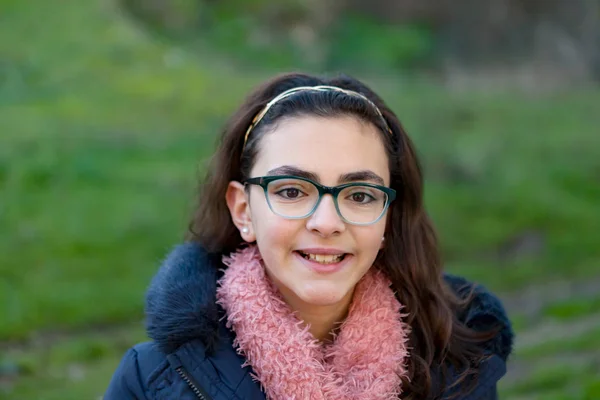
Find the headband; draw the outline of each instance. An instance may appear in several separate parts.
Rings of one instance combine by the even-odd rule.
[[[246,145],[249,136],[254,127],[260,122],[272,106],[278,102],[299,92],[308,91],[315,91],[322,92],[333,91],[343,93],[347,95],[357,97],[365,101],[372,106],[385,125],[388,132],[392,136],[392,132],[378,107],[369,99],[361,93],[333,86],[319,85],[321,86],[300,86],[289,89],[281,93],[268,102],[266,106],[254,117],[245,134],[242,150],[242,153]]]

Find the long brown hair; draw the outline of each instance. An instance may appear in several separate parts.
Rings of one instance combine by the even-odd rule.
[[[244,243],[232,221],[225,200],[228,183],[233,180],[240,181],[247,178],[256,158],[261,137],[282,118],[301,115],[335,116],[351,115],[373,124],[380,130],[389,160],[392,187],[399,195],[389,208],[385,235],[387,244],[379,253],[377,263],[388,275],[399,300],[404,306],[408,316],[406,321],[412,328],[410,339],[411,356],[408,362],[409,378],[402,385],[404,399],[422,399],[438,395],[443,388],[447,367],[451,365],[460,374],[455,383],[468,380],[472,382],[477,373],[477,365],[484,357],[480,343],[490,338],[490,333],[482,334],[469,329],[457,320],[456,314],[470,301],[459,299],[444,282],[436,235],[423,206],[423,176],[413,145],[397,117],[373,91],[356,79],[346,76],[323,78],[297,73],[276,76],[253,91],[227,123],[199,191],[199,202],[189,228],[188,239],[199,243],[210,252],[223,253],[234,251]],[[244,147],[244,136],[253,119],[271,99],[291,87],[331,85],[361,93],[378,107],[385,121],[367,101],[338,92],[302,92],[276,103],[253,130]],[[432,388],[433,380],[443,383],[440,387]]]

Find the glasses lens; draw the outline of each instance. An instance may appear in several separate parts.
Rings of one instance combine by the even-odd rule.
[[[297,218],[307,216],[318,201],[319,195],[317,188],[312,183],[298,179],[279,179],[269,183],[267,190],[268,200],[271,208],[275,213],[284,217]]]
[[[387,201],[387,194],[383,191],[374,187],[364,186],[352,186],[344,189],[338,194],[338,204],[340,212],[344,218],[349,222],[359,224],[368,224],[377,220],[384,212]]]
[[[270,182],[267,188],[268,201],[271,208],[278,215],[291,218],[300,218],[305,217],[312,211],[319,199],[318,189],[311,183],[300,179],[291,179],[285,178]],[[348,222],[358,224],[368,224],[377,221],[385,210],[388,199],[387,194],[382,190],[368,186],[352,186],[344,189],[338,194],[337,202],[342,217]]]

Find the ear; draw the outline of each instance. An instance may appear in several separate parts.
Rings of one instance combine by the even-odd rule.
[[[236,181],[231,181],[228,186],[226,193],[226,201],[233,222],[240,232],[241,237],[247,242],[254,242],[256,238],[252,224],[251,214],[248,197],[244,185]]]

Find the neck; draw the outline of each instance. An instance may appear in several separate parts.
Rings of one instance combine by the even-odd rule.
[[[318,305],[308,304],[304,302],[296,296],[283,288],[279,288],[284,300],[292,310],[296,312],[298,318],[307,326],[309,326],[309,331],[315,339],[321,342],[331,341],[336,328],[345,320],[353,295],[353,291],[351,291],[340,301],[333,304],[325,305]]]
[[[309,326],[309,331],[315,339],[321,342],[328,342],[333,340],[333,335],[336,329],[347,316],[349,305],[349,301],[348,304],[337,304],[333,306],[326,306],[315,308],[314,307],[304,310],[298,309],[297,312],[298,318],[302,320],[305,325]]]

